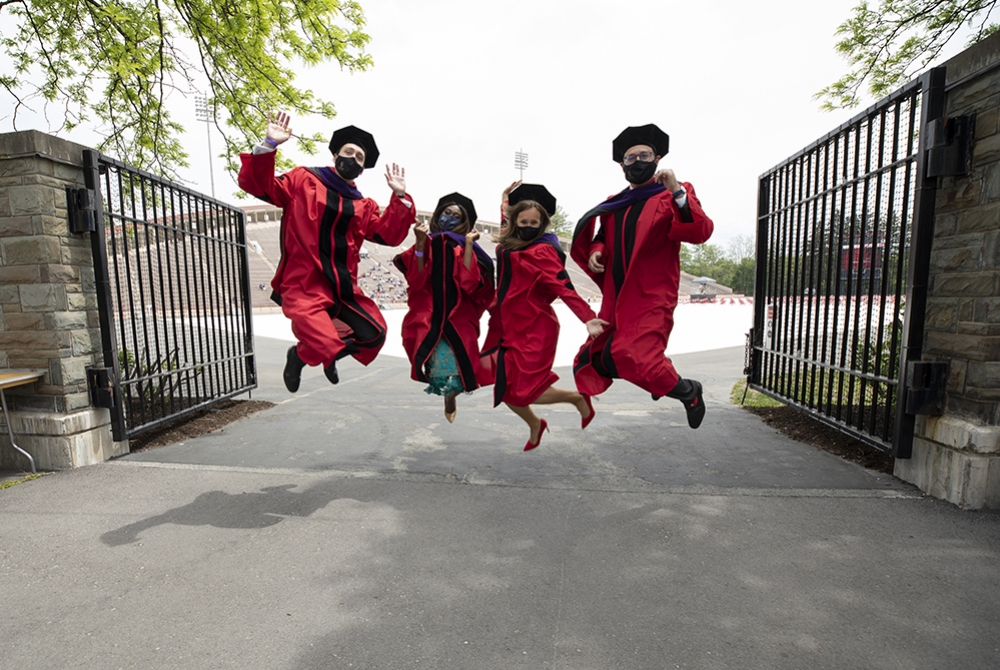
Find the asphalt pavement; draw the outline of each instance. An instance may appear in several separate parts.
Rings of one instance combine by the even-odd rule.
[[[729,390],[742,373],[743,350],[725,349],[675,357],[681,374],[704,381],[709,414],[697,432],[687,427],[682,406],[619,382],[595,404],[599,415],[585,432],[573,408],[540,408],[552,427],[536,451],[523,453],[527,428],[506,408],[493,408],[489,390],[460,397],[456,423],[445,422],[439,398],[425,395],[403,360],[383,356],[367,368],[346,361],[339,386],[331,386],[318,368],[306,370],[299,394],[289,395],[279,379],[287,343],[258,337],[260,386],[252,396],[279,404],[215,433],[79,470],[55,473],[0,491],[0,668],[433,668],[437,669],[550,668],[573,670],[692,668],[1000,668],[1000,515],[966,511],[924,496],[909,485],[786,438],[728,401]],[[569,369],[560,368],[565,387],[573,385]]]

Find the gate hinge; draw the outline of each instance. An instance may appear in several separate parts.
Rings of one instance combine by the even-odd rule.
[[[940,416],[943,411],[948,372],[948,362],[910,361],[907,365],[907,384],[905,400],[905,410],[907,414]]]
[[[111,408],[115,407],[114,378],[114,370],[110,368],[100,367],[87,367],[86,372],[91,403],[94,407]]]
[[[92,232],[96,230],[96,192],[92,189],[81,188],[75,189],[66,187],[66,197],[69,227],[70,233],[79,233]]]
[[[931,121],[926,124],[927,139],[926,168],[926,177],[967,175],[970,171],[975,129],[975,113],[947,118],[943,117]]]

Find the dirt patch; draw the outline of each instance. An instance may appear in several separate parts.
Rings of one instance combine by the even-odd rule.
[[[894,459],[888,454],[848,436],[790,407],[762,407],[742,406],[745,410],[757,415],[768,425],[794,440],[808,444],[870,469],[887,474],[892,474]]]
[[[264,401],[230,399],[190,416],[184,417],[161,427],[142,434],[130,441],[130,452],[144,451],[187,440],[218,430],[231,423],[251,415],[259,411],[273,407],[275,403]]]

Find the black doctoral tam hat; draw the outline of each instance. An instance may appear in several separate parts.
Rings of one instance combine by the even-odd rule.
[[[332,154],[338,154],[344,145],[350,143],[360,146],[365,151],[365,163],[363,167],[367,169],[374,167],[379,156],[379,151],[373,137],[370,133],[351,125],[340,129],[333,133],[329,146],[330,150]]]
[[[541,205],[550,216],[554,215],[556,211],[556,198],[547,190],[545,186],[538,184],[522,184],[509,194],[508,204],[511,206],[523,201],[530,200],[534,201]]]
[[[613,142],[613,160],[619,163],[623,161],[625,153],[629,148],[638,145],[647,145],[652,147],[658,156],[664,156],[668,153],[669,145],[669,136],[654,124],[649,124],[641,126],[627,128],[618,135]]]
[[[448,205],[453,204],[457,205],[464,209],[468,217],[470,226],[476,222],[477,218],[477,214],[472,200],[461,194],[457,192],[445,196],[440,199],[435,212],[442,212]]]

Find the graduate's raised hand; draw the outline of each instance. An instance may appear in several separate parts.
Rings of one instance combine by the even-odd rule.
[[[510,193],[522,184],[522,180],[517,180],[505,189],[502,194],[502,200],[501,207],[504,218],[506,219],[509,208],[508,202]]]
[[[395,195],[401,197],[406,194],[405,169],[394,163],[386,166],[386,173],[385,175],[387,183],[393,191]]]
[[[675,192],[680,189],[680,184],[675,175],[674,171],[670,169],[666,169],[655,172],[653,179],[657,182],[663,184],[665,188],[671,192]]]
[[[595,339],[603,333],[606,327],[610,325],[610,323],[600,318],[596,318],[586,322],[586,324],[589,335],[591,339]]]
[[[289,125],[291,118],[289,114],[283,111],[275,111],[269,113],[266,136],[276,144],[282,144],[291,137],[292,131]]]
[[[603,252],[598,251],[591,254],[588,260],[588,267],[594,274],[604,273],[605,267],[600,261]]]
[[[466,234],[466,242],[469,243],[477,241],[480,237],[480,233],[476,229],[472,229],[469,233]]]
[[[423,249],[430,231],[429,230],[429,224],[425,221],[414,226],[414,231],[416,239],[416,244],[418,251]]]

